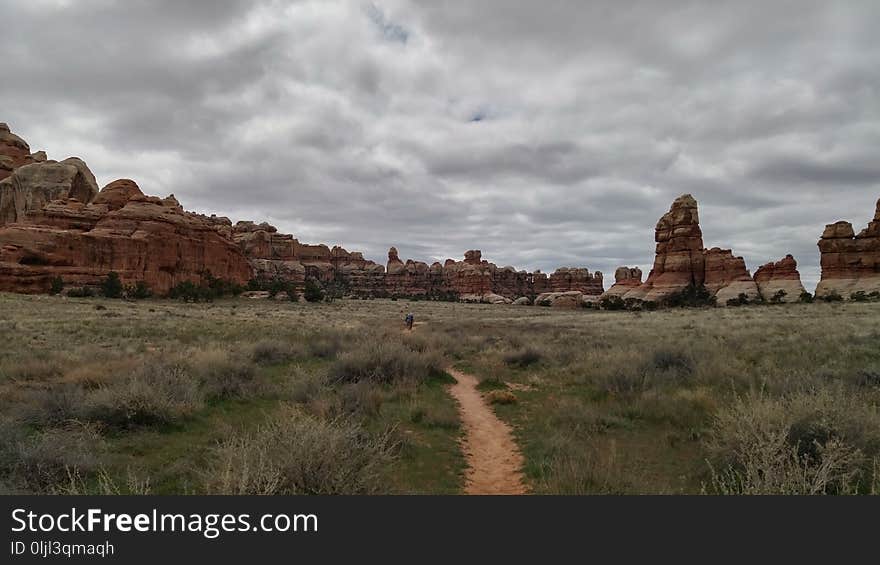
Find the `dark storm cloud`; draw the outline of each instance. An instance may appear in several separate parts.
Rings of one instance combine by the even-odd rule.
[[[75,154],[86,159],[102,183],[131,176],[150,194],[174,193],[187,207],[244,219],[268,220],[305,241],[340,243],[383,261],[388,247],[396,244],[404,257],[439,260],[479,246],[492,261],[530,269],[582,264],[610,275],[620,263],[649,267],[653,259],[653,226],[676,196],[687,191],[698,197],[706,246],[732,247],[752,268],[790,252],[797,256],[808,284],[819,277],[816,241],[825,224],[843,218],[864,225],[880,192],[880,41],[876,37],[879,3],[798,1],[706,3],[668,1],[615,2],[476,0],[289,1],[5,0],[0,38],[0,120],[56,159]]]

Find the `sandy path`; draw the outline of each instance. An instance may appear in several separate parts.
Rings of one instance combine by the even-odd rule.
[[[473,495],[509,495],[526,493],[522,474],[523,458],[513,438],[511,430],[508,425],[499,419],[485,402],[477,389],[478,381],[474,376],[452,369],[447,370],[458,382],[450,388],[451,395],[458,401],[465,433],[462,443],[463,450],[469,465],[466,478],[465,493]]]

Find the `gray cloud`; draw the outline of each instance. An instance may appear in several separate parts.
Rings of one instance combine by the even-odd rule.
[[[132,176],[150,194],[174,193],[189,208],[244,219],[268,220],[305,241],[345,244],[381,261],[393,244],[406,256],[433,261],[479,246],[490,260],[529,269],[581,264],[610,274],[619,263],[649,267],[653,259],[653,226],[675,196],[688,191],[700,200],[706,245],[732,247],[752,267],[794,252],[808,284],[818,280],[817,239],[826,223],[846,218],[861,226],[871,217],[880,189],[880,73],[880,45],[874,23],[880,20],[880,3],[797,1],[714,3],[640,1],[623,8],[616,2],[478,0],[452,3],[421,0],[330,1],[8,0],[3,5],[4,34],[0,34],[0,119],[55,159],[77,154],[87,160],[101,182]]]

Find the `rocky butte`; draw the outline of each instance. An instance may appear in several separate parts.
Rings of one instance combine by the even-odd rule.
[[[751,277],[743,259],[734,255],[731,250],[716,248],[708,249],[704,247],[702,230],[700,226],[697,201],[690,195],[683,195],[674,201],[669,211],[661,217],[655,229],[656,253],[653,267],[646,281],[641,283],[641,270],[623,267],[616,272],[616,284],[602,297],[617,297],[644,301],[661,302],[668,297],[689,287],[705,287],[721,306],[729,300],[744,296],[751,301],[762,295],[758,282]],[[787,280],[786,287],[793,290],[800,285],[800,277],[796,270],[796,263],[780,265],[779,276],[765,269],[761,278],[767,290],[778,287],[780,283],[768,284],[774,280]]]
[[[788,255],[780,261],[768,263],[758,268],[755,274],[754,279],[762,296],[765,300],[787,302],[798,301],[801,295],[806,292],[797,269],[797,263],[793,255]]]
[[[856,234],[851,223],[842,221],[827,226],[818,244],[821,255],[821,279],[815,294],[821,297],[836,293],[846,298],[857,292],[880,292],[880,200],[878,200],[873,220],[860,232]]]

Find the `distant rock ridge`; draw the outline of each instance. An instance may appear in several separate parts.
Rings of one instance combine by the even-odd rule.
[[[144,195],[134,180],[120,179],[99,190],[94,176],[82,159],[49,160],[43,151],[32,152],[29,144],[0,122],[0,291],[46,293],[55,277],[70,285],[98,285],[111,270],[119,273],[126,285],[142,280],[160,295],[183,281],[201,282],[208,274],[242,285],[252,279],[283,279],[302,286],[310,278],[355,297],[418,296],[495,303],[582,305],[608,296],[659,302],[690,285],[705,286],[721,305],[738,297],[793,300],[804,291],[794,256],[761,266],[751,277],[743,259],[722,248],[705,249],[696,200],[690,195],[679,196],[655,226],[655,261],[645,282],[639,268],[622,267],[616,271],[614,285],[605,293],[602,273],[567,266],[549,274],[501,267],[484,259],[480,250],[467,250],[461,259],[429,263],[401,259],[396,248],[390,248],[385,266],[365,259],[362,253],[335,246],[305,244],[271,225],[187,212],[173,194],[163,198]],[[820,240],[822,276],[816,295],[880,292],[880,200],[871,223],[857,234],[849,222],[828,224]]]

